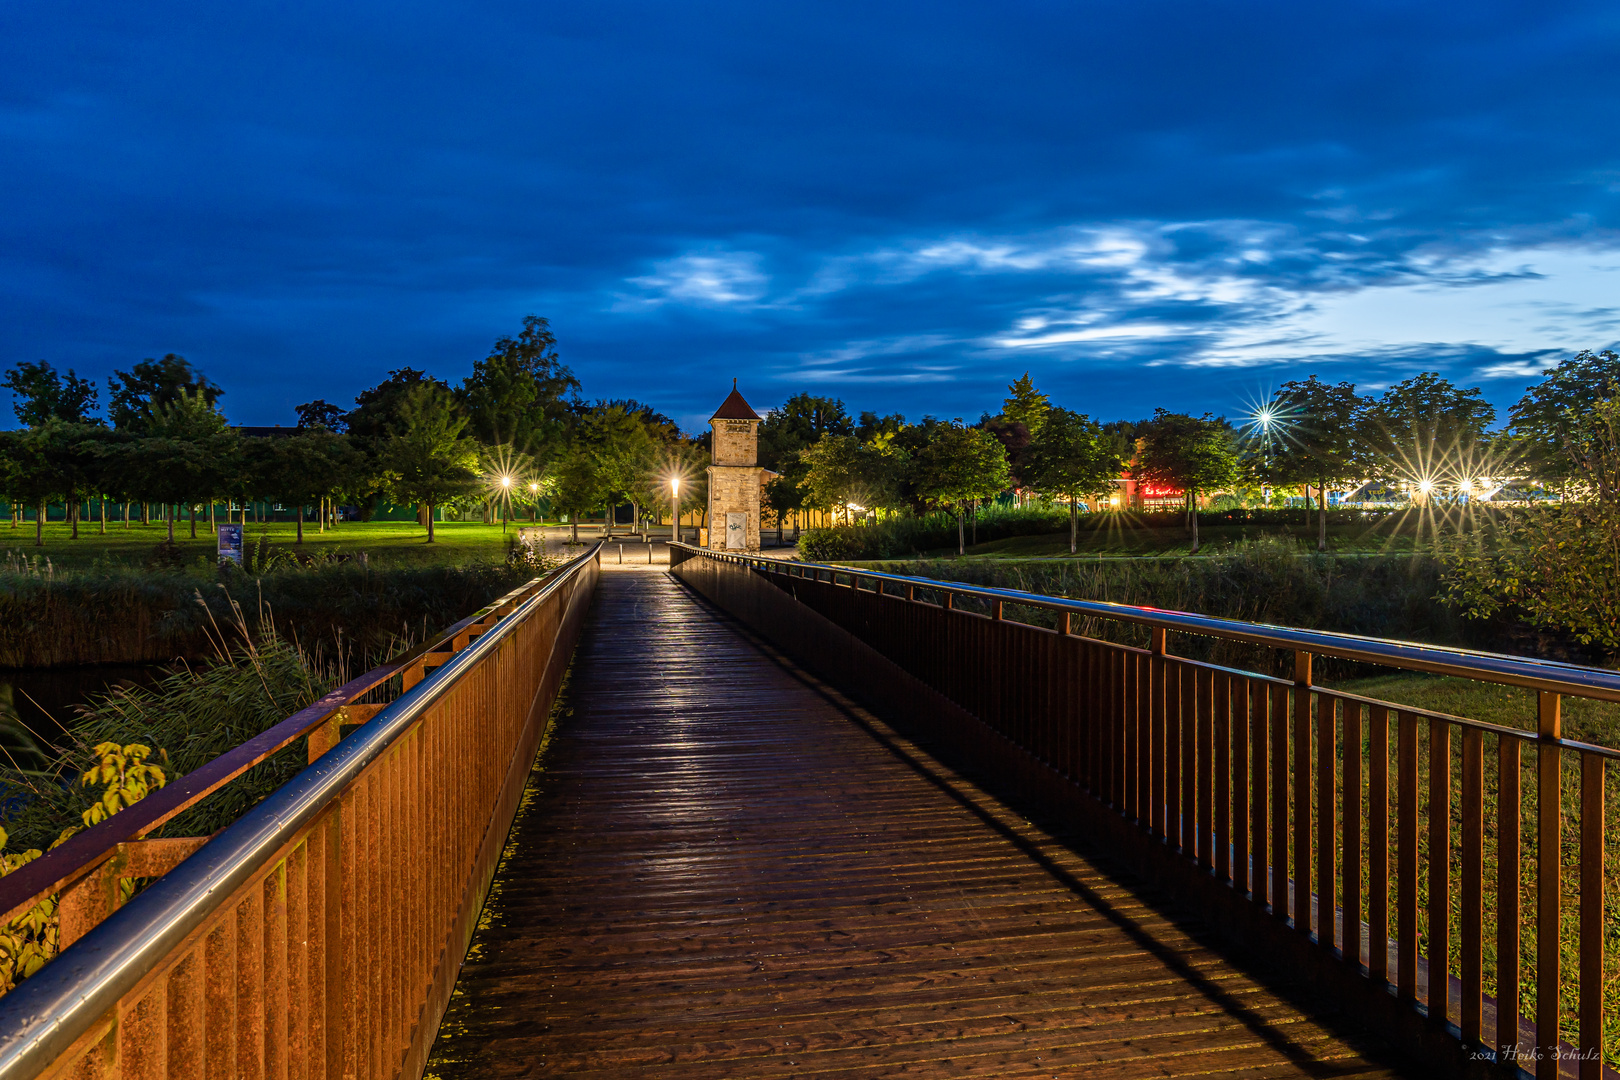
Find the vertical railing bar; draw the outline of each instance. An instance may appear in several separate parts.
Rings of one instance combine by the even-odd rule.
[[[1498,804],[1497,853],[1498,871],[1496,903],[1497,931],[1496,984],[1497,1026],[1495,1042],[1499,1054],[1508,1054],[1521,1043],[1520,938],[1522,871],[1522,840],[1521,744],[1519,739],[1505,736],[1498,740]]]
[[[1340,939],[1335,928],[1335,912],[1339,891],[1336,887],[1337,805],[1337,761],[1335,755],[1337,724],[1337,700],[1333,696],[1316,693],[1316,742],[1317,764],[1316,787],[1316,858],[1317,926],[1318,942],[1324,949],[1332,950]]]
[[[1342,928],[1341,939],[1342,957],[1352,972],[1359,969],[1362,952],[1362,882],[1363,864],[1362,808],[1363,786],[1363,704],[1346,700],[1341,703],[1342,735],[1341,831],[1339,845],[1342,856]]]
[[[1368,731],[1368,954],[1369,976],[1378,984],[1387,984],[1389,973],[1389,863],[1390,841],[1389,816],[1389,728],[1387,707],[1372,704],[1369,708]]]
[[[1581,810],[1579,944],[1579,1073],[1582,1080],[1599,1080],[1603,1072],[1604,1056],[1603,1030],[1605,886],[1604,876],[1605,810],[1605,759],[1596,754],[1582,753],[1581,758]]]
[[[1268,872],[1270,854],[1268,804],[1270,778],[1268,770],[1269,752],[1268,739],[1271,687],[1267,683],[1250,681],[1248,718],[1250,730],[1250,752],[1251,762],[1250,789],[1252,812],[1250,818],[1251,840],[1249,847],[1251,899],[1258,908],[1265,909],[1269,903]]]
[[[1398,807],[1397,828],[1398,867],[1396,889],[1397,959],[1397,990],[1401,1000],[1415,1003],[1417,994],[1418,904],[1418,717],[1402,710],[1398,715],[1396,782]]]
[[[1477,728],[1465,728],[1462,741],[1461,841],[1460,938],[1459,976],[1461,981],[1459,1027],[1466,1042],[1475,1046],[1482,1040],[1483,970],[1484,733]]]
[[[1561,963],[1560,958],[1562,769],[1561,751],[1553,741],[1561,737],[1561,702],[1559,694],[1543,691],[1538,694],[1538,754],[1537,933],[1536,1040],[1538,1080],[1557,1080],[1559,1073]]]
[[[1429,727],[1429,797],[1428,814],[1429,836],[1428,866],[1429,874],[1428,906],[1428,1006],[1431,1017],[1444,1021],[1450,1018],[1451,839],[1451,726],[1449,721],[1431,717]]]
[[[1271,687],[1269,697],[1270,712],[1271,786],[1271,856],[1270,854],[1272,915],[1285,924],[1290,919],[1289,834],[1289,707],[1291,692],[1281,687]]]
[[[1294,897],[1293,912],[1295,930],[1308,936],[1313,930],[1311,903],[1313,891],[1312,826],[1313,739],[1311,673],[1311,654],[1297,650],[1295,658],[1291,744],[1293,759],[1293,856],[1292,861]]]
[[[1230,727],[1232,678],[1224,672],[1214,676],[1212,690],[1214,756],[1214,819],[1211,840],[1215,850],[1214,868],[1217,881],[1224,883],[1231,881],[1231,740]]]
[[[1249,892],[1251,887],[1248,808],[1250,804],[1249,733],[1250,722],[1249,703],[1249,679],[1233,675],[1228,683],[1232,766],[1230,835],[1232,842],[1232,881],[1240,895]]]

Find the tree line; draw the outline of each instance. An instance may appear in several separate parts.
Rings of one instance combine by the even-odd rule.
[[[36,543],[42,543],[47,504],[63,503],[76,539],[83,505],[99,500],[104,532],[107,505],[122,506],[126,524],[135,505],[145,520],[151,506],[161,507],[172,542],[176,520],[188,510],[194,537],[199,509],[262,500],[294,506],[301,543],[306,508],[318,506],[325,522],[340,504],[367,510],[381,498],[423,508],[431,543],[435,512],[448,505],[537,506],[543,500],[571,516],[616,505],[659,500],[660,472],[685,467],[696,453],[669,418],[633,399],[584,402],[579,381],[560,358],[547,319],[529,315],[518,335],[500,338],[458,386],[408,367],[395,370],[346,409],[320,399],[297,406],[297,428],[269,435],[247,435],[229,426],[218,404],[223,392],[181,356],[143,360],[108,379],[105,415],[99,415],[99,387],[45,361],[20,363],[4,374],[22,429],[0,433],[0,485],[16,513],[20,505],[37,509]]]
[[[1010,385],[1000,411],[971,425],[929,417],[910,425],[903,416],[862,412],[856,420],[837,399],[798,394],[760,424],[761,462],[780,474],[767,488],[767,500],[780,516],[808,506],[848,515],[964,508],[1009,490],[1069,502],[1073,551],[1079,501],[1111,494],[1124,478],[1181,492],[1196,552],[1198,498],[1213,492],[1261,494],[1274,490],[1300,493],[1318,509],[1318,547],[1326,549],[1328,491],[1380,481],[1404,487],[1417,502],[1467,499],[1507,480],[1559,486],[1562,494],[1579,498],[1596,489],[1583,480],[1591,474],[1571,454],[1581,445],[1595,405],[1620,385],[1620,358],[1612,352],[1583,352],[1556,365],[1513,406],[1506,427],[1493,431],[1497,413],[1477,388],[1460,388],[1436,373],[1421,373],[1371,395],[1360,394],[1351,382],[1328,383],[1315,375],[1284,383],[1249,415],[1238,419],[1158,410],[1146,420],[1101,422],[1051,402],[1026,374]]]

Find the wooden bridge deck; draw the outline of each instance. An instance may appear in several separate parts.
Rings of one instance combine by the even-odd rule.
[[[445,1080],[563,1075],[613,1077],[1110,1077],[1219,1075],[1340,1077],[1392,1075],[1338,1029],[1225,961],[1169,915],[859,709],[768,655],[659,571],[604,573],[556,731],[535,775],[428,1071]]]

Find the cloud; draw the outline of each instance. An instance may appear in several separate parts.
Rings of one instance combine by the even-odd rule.
[[[1153,338],[1160,338],[1175,335],[1182,332],[1182,328],[1169,325],[1145,323],[1141,324],[1124,324],[1058,331],[1026,337],[1011,336],[994,339],[989,343],[1001,348],[1035,348],[1094,341]]]
[[[766,292],[770,280],[760,270],[761,256],[753,252],[722,251],[711,253],[689,253],[656,263],[651,274],[628,278],[628,283],[642,289],[640,294],[621,298],[626,305],[656,306],[673,303],[701,306],[749,306],[758,303]]]

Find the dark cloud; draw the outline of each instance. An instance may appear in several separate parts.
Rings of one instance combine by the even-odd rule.
[[[190,356],[228,389],[227,410],[242,422],[276,422],[309,397],[346,398],[404,363],[455,377],[528,311],[548,315],[591,396],[639,396],[695,422],[736,374],[762,404],[811,387],[883,410],[975,416],[1026,368],[1064,400],[1105,416],[1142,414],[1154,405],[1222,410],[1307,368],[1372,384],[1433,367],[1511,401],[1540,359],[1615,339],[1611,281],[1620,281],[1617,24],[1612,6],[1355,4],[678,5],[14,5],[0,22],[0,365],[41,357],[97,374],[170,350]]]

